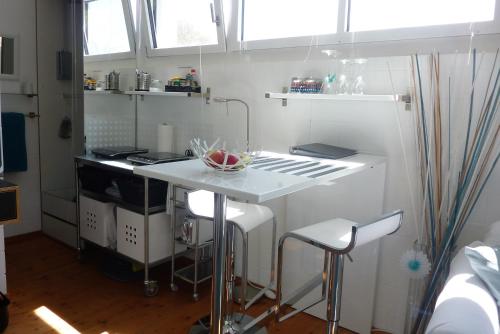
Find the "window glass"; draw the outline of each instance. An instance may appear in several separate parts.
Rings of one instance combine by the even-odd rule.
[[[410,27],[416,27],[462,23],[489,21],[494,19],[495,0],[385,0],[351,0],[349,30],[354,32],[361,31],[379,30]]]
[[[173,48],[194,46],[207,45],[218,45],[217,27],[216,24],[212,22],[211,9],[210,5],[213,1],[207,0],[150,0],[150,5],[156,29],[156,48]]]
[[[94,0],[85,2],[84,30],[86,37],[87,55],[98,55],[125,52],[129,52],[130,48],[123,7],[121,0]]]
[[[337,32],[338,0],[310,0],[306,1],[300,0],[245,0],[243,11],[243,40],[248,41],[292,37],[332,34]]]
[[[139,1],[137,0],[130,0],[130,8],[131,8],[133,24],[135,29],[137,29],[136,24],[137,26],[137,8]]]

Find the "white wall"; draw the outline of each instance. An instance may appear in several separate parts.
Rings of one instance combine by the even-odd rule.
[[[28,172],[7,173],[4,178],[19,185],[21,189],[21,224],[10,225],[5,228],[6,237],[41,230],[41,205],[40,194],[41,182],[43,190],[49,190],[73,187],[74,181],[72,156],[80,153],[83,145],[82,111],[78,109],[78,100],[81,96],[70,98],[73,86],[71,81],[60,81],[56,79],[56,51],[63,50],[74,52],[72,42],[73,38],[71,26],[72,22],[69,10],[69,1],[59,0],[38,1],[34,0],[0,0],[0,34],[15,36],[19,42],[18,77],[14,79],[0,79],[0,92],[13,94],[32,93],[39,95],[31,99],[23,95],[2,95],[1,107],[3,112],[40,113],[40,118],[26,118],[26,135],[28,159]],[[65,115],[72,117],[73,123],[73,140],[63,140],[58,137],[59,124]],[[80,86],[82,81],[78,80]]]
[[[4,93],[37,93],[36,50],[36,15],[35,0],[0,0],[0,35],[5,34],[16,36],[19,40],[19,65],[19,77],[14,80],[0,80],[0,91]],[[8,236],[40,230],[41,226],[40,219],[40,178],[39,161],[38,120],[26,118],[26,137],[28,160],[28,172],[6,173],[4,178],[19,185],[21,189],[21,224],[5,226],[5,235]],[[1,108],[2,112],[12,112],[29,113],[38,111],[38,98],[28,98],[24,96],[2,95]]]
[[[268,91],[280,92],[283,86],[287,86],[292,76],[325,76],[332,63],[315,47],[312,51],[301,49],[266,52],[240,53],[148,59],[142,56],[137,62],[143,65],[140,69],[153,73],[153,77],[166,81],[169,76],[182,73],[178,66],[194,66],[202,75],[202,84],[212,89],[212,96],[219,96],[239,98],[249,103],[251,110],[251,133],[254,143],[260,144],[264,149],[285,152],[290,145],[317,141],[354,148],[360,151],[384,155],[388,158],[384,205],[385,212],[400,208],[406,210],[403,228],[396,235],[383,239],[381,247],[374,326],[396,333],[402,333],[406,303],[408,280],[399,268],[399,258],[404,251],[410,248],[416,237],[414,221],[420,214],[419,208],[412,209],[410,193],[416,186],[416,170],[412,113],[404,110],[403,105],[384,102],[301,101],[289,99],[287,107],[281,107],[281,101],[265,99],[263,94]],[[138,100],[138,145],[156,149],[156,124],[163,122],[173,123],[176,127],[176,151],[181,153],[187,148],[189,139],[197,135],[210,141],[220,136],[229,142],[242,141],[244,137],[244,114],[241,104],[229,104],[230,112],[228,116],[224,104],[212,103],[206,106],[201,99],[146,97],[144,101]],[[410,86],[409,56],[370,58],[365,73],[368,94],[408,93]],[[500,208],[494,204],[500,197],[500,181],[498,169],[470,220],[483,228],[495,220],[500,220]],[[113,69],[122,72],[123,88],[128,90],[136,64],[135,60],[116,61],[86,64],[85,72],[91,75],[102,76]],[[85,115],[115,113],[132,108],[134,102],[123,96],[118,110],[111,101],[104,107],[102,97],[87,96],[85,100]],[[404,164],[403,145],[406,150],[409,172],[409,178]],[[280,216],[285,214],[280,204],[272,203]],[[358,53],[354,49],[345,51],[343,57],[354,56]],[[454,64],[454,56],[449,56],[441,61]],[[467,91],[465,86],[457,85],[457,96],[461,96],[460,89]],[[467,229],[464,234],[464,239],[470,235]],[[460,55],[462,60],[467,60],[467,55]],[[123,107],[122,103],[129,103],[127,109]],[[400,137],[399,122],[401,126],[402,142]],[[359,203],[361,211],[364,203]]]

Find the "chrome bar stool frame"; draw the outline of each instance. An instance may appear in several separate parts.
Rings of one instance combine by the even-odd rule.
[[[272,253],[270,279],[270,283],[264,287],[252,298],[246,302],[248,277],[248,233],[243,226],[238,223],[236,218],[231,219],[231,208],[235,205],[246,205],[246,203],[241,203],[228,200],[226,211],[227,226],[226,229],[226,251],[225,258],[226,268],[225,286],[226,284],[225,307],[225,333],[241,333],[246,332],[246,327],[240,326],[239,322],[253,322],[252,318],[246,316],[246,311],[268,291],[271,291],[275,281],[275,265],[277,222],[276,217],[272,213],[272,224],[273,228],[272,237]],[[242,265],[239,314],[233,313],[233,291],[235,283],[234,263],[235,253],[235,231],[238,230],[242,238]],[[198,190],[185,193],[185,206],[188,214],[198,219],[213,220],[213,215],[196,213],[194,209],[190,206],[189,193],[202,192]],[[266,333],[262,331],[254,333]],[[257,207],[257,205],[249,204]]]
[[[278,263],[276,305],[259,317],[259,321],[274,310],[276,322],[281,322],[320,303],[327,298],[327,334],[338,334],[341,306],[342,286],[344,263],[344,255],[349,256],[349,252],[356,247],[394,233],[401,227],[403,212],[398,210],[368,224],[362,225],[342,219],[335,219],[285,233],[280,239],[278,249]],[[287,239],[295,239],[324,250],[324,265],[322,273],[314,277],[301,288],[284,301],[282,297],[282,287],[283,253],[284,244]],[[339,248],[325,241],[325,237],[314,238],[317,233],[314,229],[322,225],[338,223],[344,226],[344,232],[350,233],[350,240],[345,240]],[[320,299],[308,305],[281,316],[281,309],[283,305],[293,305],[314,289],[322,283],[322,293]],[[385,222],[390,222],[392,225],[381,226]],[[374,231],[378,229],[378,233]]]

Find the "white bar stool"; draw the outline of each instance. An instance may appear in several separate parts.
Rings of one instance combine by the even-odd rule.
[[[226,264],[227,268],[226,283],[226,288],[227,304],[228,310],[232,310],[232,292],[234,285],[235,228],[239,231],[242,237],[242,269],[240,295],[240,310],[243,316],[245,311],[268,291],[271,289],[274,282],[275,270],[275,258],[277,222],[272,210],[267,207],[259,205],[239,202],[227,200],[226,218],[228,222],[227,249],[227,255]],[[270,221],[273,223],[272,242],[271,272],[269,285],[263,288],[250,300],[246,303],[248,275],[248,233],[263,224]],[[214,210],[214,193],[203,190],[198,190],[190,192],[186,192],[185,199],[186,208],[191,215],[198,219],[200,218],[209,220],[213,220]]]
[[[383,217],[371,223],[363,225],[344,219],[334,219],[315,224],[286,233],[280,238],[278,252],[278,267],[275,315],[278,322],[283,321],[323,301],[328,293],[327,310],[327,334],[337,334],[340,316],[344,254],[349,257],[349,252],[355,248],[385,236],[396,232],[402,223],[403,212],[399,210]],[[296,239],[324,250],[325,252],[323,272],[313,278],[286,300],[282,300],[282,284],[283,248],[285,241],[290,238]],[[280,318],[281,305],[293,305],[320,284],[322,284],[322,295],[320,299],[309,305],[291,312]],[[328,278],[328,265],[330,269],[330,274]]]

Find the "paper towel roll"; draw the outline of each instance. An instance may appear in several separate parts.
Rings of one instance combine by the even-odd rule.
[[[157,148],[158,152],[173,152],[173,137],[174,127],[171,125],[167,123],[163,123],[158,125],[157,138]]]

